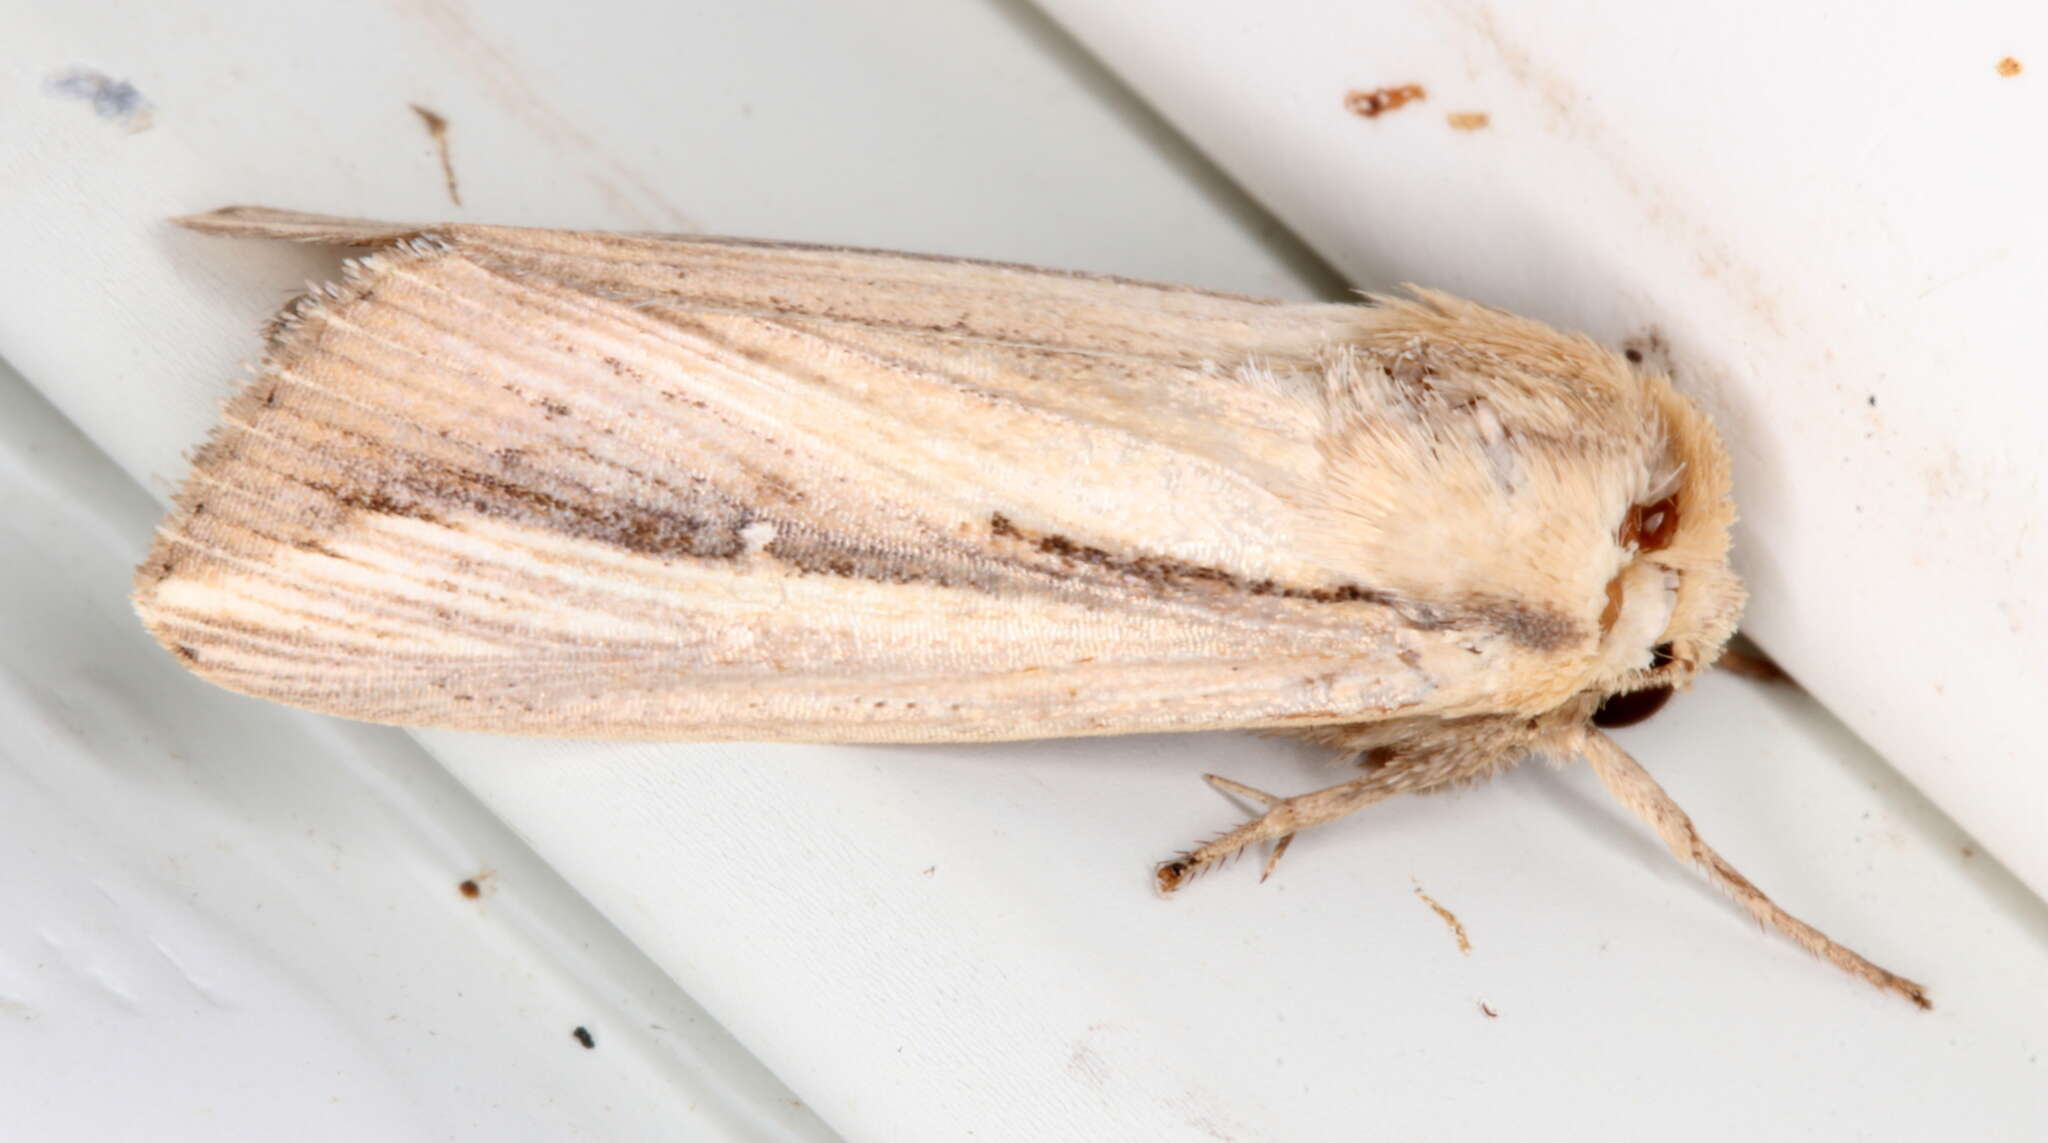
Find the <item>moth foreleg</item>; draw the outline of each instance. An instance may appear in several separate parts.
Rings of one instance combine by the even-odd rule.
[[[1724,891],[1760,923],[1775,928],[1807,951],[1879,987],[1900,994],[1922,1008],[1932,1008],[1921,985],[1881,968],[1780,908],[1701,839],[1689,817],[1634,759],[1604,735],[1589,734],[1582,750],[1608,791],[1660,835],[1672,852],[1682,861],[1698,866],[1715,886]]]
[[[1264,840],[1276,842],[1261,879],[1269,875],[1295,834],[1304,829],[1336,820],[1409,788],[1390,779],[1389,769],[1379,769],[1352,780],[1306,794],[1282,798],[1212,774],[1204,776],[1216,787],[1265,805],[1265,813],[1226,833],[1155,867],[1155,881],[1161,893],[1170,893],[1201,872]]]

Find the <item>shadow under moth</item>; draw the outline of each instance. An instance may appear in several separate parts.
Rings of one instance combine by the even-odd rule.
[[[1360,304],[1298,304],[1011,265],[810,246],[457,224],[416,227],[237,206],[179,221],[199,231],[375,248],[279,314],[257,379],[228,405],[137,575],[134,602],[148,628],[189,669],[235,691],[359,720],[529,735],[682,740],[961,742],[1142,732],[1255,729],[1299,736],[1358,760],[1357,777],[1291,798],[1212,778],[1264,812],[1155,869],[1163,891],[1260,842],[1278,859],[1294,834],[1389,797],[1484,778],[1530,756],[1587,760],[1611,793],[1760,922],[1843,969],[1927,1007],[1922,991],[1779,908],[1704,842],[1665,790],[1598,728],[1643,717],[1717,658],[1744,596],[1728,561],[1732,507],[1726,455],[1710,422],[1665,379],[1584,338],[1432,291]]]

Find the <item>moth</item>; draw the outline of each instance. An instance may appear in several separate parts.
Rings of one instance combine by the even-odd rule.
[[[1730,464],[1712,424],[1664,378],[1583,337],[1427,289],[1361,304],[1298,304],[1006,264],[762,242],[451,224],[420,227],[237,206],[178,221],[201,232],[372,248],[274,319],[257,379],[228,404],[137,574],[133,601],[145,625],[187,668],[234,691],[358,720],[527,735],[680,740],[956,742],[1243,728],[1294,735],[1357,760],[1359,774],[1324,790],[1283,798],[1211,776],[1264,812],[1155,868],[1163,892],[1261,842],[1276,862],[1294,835],[1387,798],[1485,778],[1526,758],[1587,759],[1611,793],[1760,922],[1853,974],[1927,1007],[1925,992],[1786,913],[1706,845],[1683,810],[1599,727],[1643,716],[1713,662],[1736,625],[1744,591],[1730,565]]]

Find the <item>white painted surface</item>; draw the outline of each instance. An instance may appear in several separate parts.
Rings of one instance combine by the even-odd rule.
[[[3,364],[0,368],[0,802],[0,1069],[6,1093],[0,1136],[25,1139],[310,1140],[728,1138],[822,1142],[835,1136],[657,967],[405,734],[247,702],[188,677],[158,650],[121,603],[159,507]],[[466,899],[457,886],[473,878],[480,896]],[[578,1026],[594,1037],[588,1050],[572,1037]]]
[[[10,477],[54,514],[18,542],[55,555],[14,562],[6,700],[36,729],[7,739],[7,904],[0,996],[33,1001],[37,1015],[0,1025],[0,1051],[44,1135],[86,1139],[161,1126],[187,1093],[248,1114],[209,1139],[257,1133],[292,1112],[341,1134],[806,1137],[816,1132],[733,1046],[647,1033],[629,1055],[569,1050],[558,1018],[604,998],[619,1012],[690,1011],[624,944],[629,940],[847,1139],[1109,1139],[1538,1136],[2038,1138],[2048,910],[1807,699],[1717,677],[1628,740],[1726,854],[1789,907],[1932,990],[1939,1010],[1920,1014],[1760,936],[1608,805],[1587,773],[1527,770],[1468,794],[1391,804],[1298,843],[1272,883],[1239,866],[1162,903],[1147,890],[1150,861],[1236,817],[1196,776],[1207,769],[1290,793],[1337,777],[1310,752],[1242,735],[1029,744],[980,749],[631,747],[426,734],[416,739],[563,878],[556,885],[399,734],[336,726],[209,691],[150,650],[119,597],[151,513],[109,473],[49,461],[32,426]],[[1319,286],[1249,212],[1023,8],[950,3],[788,3],[729,8],[192,5],[11,15],[0,63],[0,245],[19,272],[0,278],[0,351],[132,474],[164,492],[254,342],[252,328],[300,278],[331,273],[329,256],[173,233],[160,216],[240,200],[362,214],[725,232],[994,256],[1303,297]],[[1354,230],[1310,231],[1366,285],[1415,276],[1622,338],[1658,320],[1686,375],[1709,384],[1728,300],[1678,325],[1642,228],[1611,189],[1549,182],[1551,133],[1515,135],[1504,87],[1491,135],[1443,131],[1452,95],[1333,131],[1414,131],[1362,184],[1327,178],[1324,84],[1377,86],[1386,63],[1480,50],[1385,3],[1374,26],[1242,16],[1232,25],[1127,4],[1088,30],[1148,90],[1164,75],[1212,84],[1189,127],[1220,120],[1277,145],[1254,186],[1291,216],[1320,200]],[[1777,89],[1731,81],[1610,140],[1625,155],[1668,133],[1693,142],[1698,169],[1656,170],[1682,187],[1750,177],[1814,197],[1813,177],[1764,180],[1719,131]],[[154,106],[154,125],[135,135],[39,85],[76,64],[131,80]],[[1588,41],[1575,81],[1601,93],[1708,35],[1626,52],[1577,24],[1546,27],[1543,42]],[[44,931],[58,932],[67,965],[136,963],[151,1002],[127,1012],[83,969],[37,984]],[[446,114],[465,207],[456,212],[412,102]],[[1731,427],[1746,442],[1776,393],[1729,386]],[[1710,215],[1729,241],[1785,235],[1733,210]],[[1218,38],[1270,53],[1259,73],[1219,67]],[[1474,946],[1462,956],[1418,887],[1460,915]],[[488,864],[500,893],[463,902],[451,881]],[[1523,147],[1542,163],[1462,162],[1492,146]],[[1785,287],[1795,319],[1842,291]],[[491,936],[506,904],[543,898],[509,936]],[[1297,102],[1244,102],[1252,73]],[[190,783],[167,752],[222,761]],[[1566,204],[1613,234],[1556,228]],[[1782,449],[1802,477],[1832,457]],[[490,985],[445,999],[481,963]],[[376,1023],[399,1000],[419,1025]],[[1835,520],[1816,499],[1793,527]],[[185,968],[146,955],[161,939]]]

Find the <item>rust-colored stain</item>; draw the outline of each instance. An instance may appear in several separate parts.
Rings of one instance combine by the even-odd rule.
[[[1999,60],[1996,66],[1997,73],[2002,77],[2010,78],[2020,75],[2024,69],[2022,63],[2014,57],[2008,56]]]
[[[411,109],[418,115],[436,146],[447,190],[453,204],[457,206],[461,205],[457,176],[453,170],[448,137],[448,120],[439,113],[418,104],[411,104]]]
[[[1468,111],[1466,112],[1451,112],[1446,115],[1446,121],[1451,128],[1462,131],[1475,131],[1487,128],[1490,124],[1490,113]]]
[[[1422,86],[1413,84],[1367,90],[1357,88],[1348,92],[1344,98],[1344,108],[1352,113],[1367,118],[1374,118],[1384,113],[1396,110],[1410,102],[1426,98],[1426,91]]]
[[[481,885],[474,879],[465,879],[458,885],[458,890],[463,897],[471,899],[478,899],[482,894]]]
[[[1461,953],[1469,955],[1472,948],[1466,928],[1458,917],[1451,911],[1425,892],[1417,885],[1413,890],[1416,896],[1430,907],[1451,929]]]

